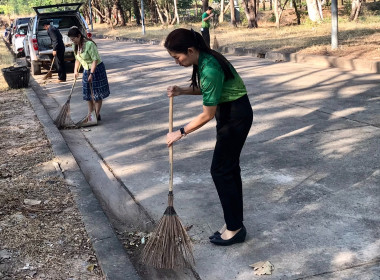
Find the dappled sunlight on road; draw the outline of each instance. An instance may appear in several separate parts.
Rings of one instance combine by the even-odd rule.
[[[216,137],[214,120],[174,144],[174,183],[176,209],[186,224],[194,226],[190,232],[196,246],[197,268],[206,276],[213,267],[214,279],[222,279],[220,272],[215,270],[217,263],[227,264],[233,257],[240,266],[238,280],[252,272],[248,266],[251,260],[270,258],[279,273],[292,277],[304,276],[305,271],[313,273],[323,267],[323,271],[341,268],[348,264],[359,264],[370,260],[374,256],[364,251],[380,247],[369,239],[377,230],[373,215],[365,215],[365,211],[378,203],[374,195],[379,175],[379,112],[380,92],[379,75],[366,74],[287,63],[279,63],[247,57],[227,56],[245,81],[253,109],[253,124],[241,156],[241,170],[243,182],[245,210],[245,223],[249,233],[247,241],[236,250],[212,249],[218,259],[204,254],[205,241],[209,233],[219,228],[224,220],[209,171]],[[84,135],[136,200],[155,218],[159,218],[166,207],[169,175],[168,149],[164,141],[168,130],[169,101],[166,92],[167,87],[173,85],[188,86],[192,70],[177,66],[161,47],[99,40],[111,88],[111,97],[105,100],[99,125],[83,131]],[[174,130],[186,124],[202,111],[202,96],[180,96],[174,98]],[[58,86],[47,85],[48,93],[61,103],[65,102],[70,87],[70,83]],[[76,118],[86,110],[79,84],[72,101],[72,113]],[[353,237],[357,241],[356,251],[351,251]]]
[[[363,112],[366,111],[366,108],[362,107],[357,107],[355,108],[349,108],[337,111],[336,111],[330,116],[329,120],[332,120],[337,118],[348,117],[353,115],[359,112]]]
[[[313,126],[314,125],[308,125],[310,126],[306,126],[302,128],[300,128],[298,129],[274,138],[268,141],[269,142],[273,142],[289,137],[298,136],[296,135],[302,134],[310,130]]]
[[[321,155],[333,159],[338,159],[343,158],[351,153],[355,153],[358,147],[364,142],[374,136],[368,131],[363,130],[354,137],[350,135],[348,130],[343,130],[341,131],[337,131],[331,134],[321,135],[316,147],[320,152]]]

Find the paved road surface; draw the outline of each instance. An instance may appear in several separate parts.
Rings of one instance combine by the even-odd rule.
[[[380,279],[380,273],[380,113],[380,75],[312,67],[304,64],[280,63],[249,57],[228,56],[246,84],[254,110],[254,122],[241,157],[242,176],[244,187],[245,219],[248,235],[246,243],[224,248],[215,246],[208,242],[208,236],[223,224],[222,211],[209,171],[215,138],[215,120],[183,139],[174,147],[174,179],[175,207],[184,225],[194,225],[189,232],[193,240],[197,274],[204,280],[235,279],[259,279],[248,264],[268,260],[276,266],[274,273],[265,279],[304,279],[314,275],[316,279]],[[162,215],[167,203],[166,199],[168,183],[168,151],[165,145],[165,137],[168,127],[168,101],[165,90],[170,85],[188,85],[192,69],[177,66],[161,46],[142,45],[106,40],[96,40],[106,66],[112,94],[104,103],[101,125],[82,132],[88,141],[112,171],[153,219],[158,220]],[[201,111],[201,98],[194,96],[175,97],[174,114],[174,127],[178,128],[188,122]],[[51,83],[44,84],[50,95],[61,104],[65,102],[73,80],[70,73],[68,83],[59,85]],[[72,118],[78,121],[86,112],[86,104],[81,99],[81,90],[79,84],[72,99]],[[129,206],[114,198],[109,204],[117,205],[127,211]],[[79,132],[65,131],[66,135]]]

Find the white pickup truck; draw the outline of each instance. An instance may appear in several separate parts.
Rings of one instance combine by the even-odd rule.
[[[40,75],[42,67],[48,69],[51,64],[53,56],[52,42],[46,30],[43,29],[43,22],[50,20],[51,24],[60,30],[65,46],[65,61],[74,61],[74,55],[71,42],[67,35],[68,30],[73,26],[79,27],[84,35],[91,37],[88,26],[83,17],[79,12],[82,3],[74,3],[72,4],[63,4],[35,7],[33,8],[37,14],[29,20],[27,35],[24,41],[24,48],[27,65],[31,67],[31,71],[33,75]]]

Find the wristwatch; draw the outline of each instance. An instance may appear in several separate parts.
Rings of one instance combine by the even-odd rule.
[[[186,136],[187,135],[184,129],[184,127],[181,127],[180,130],[182,136]]]

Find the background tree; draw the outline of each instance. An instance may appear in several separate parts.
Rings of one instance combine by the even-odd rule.
[[[311,21],[316,22],[321,22],[322,20],[321,13],[320,13],[318,0],[306,0],[307,4],[308,15]]]
[[[276,27],[279,28],[280,28],[280,22],[282,14],[286,5],[288,1],[289,0],[285,0],[285,2],[282,7],[281,4],[281,0],[273,0],[274,7],[274,11],[276,19]]]
[[[301,23],[300,13],[299,13],[297,5],[296,0],[292,0],[292,1],[294,8],[297,19],[297,25],[300,25]]]
[[[204,13],[207,9],[209,5],[209,1],[207,0],[202,0],[202,4],[203,10]]]
[[[174,14],[175,14],[174,18],[172,22],[173,25],[176,20],[178,25],[180,23],[179,18],[177,4],[177,0],[174,0]]]
[[[256,28],[258,27],[257,20],[257,2],[259,2],[259,0],[243,0],[244,8],[245,12],[248,22],[248,28]]]
[[[137,25],[141,25],[141,18],[140,11],[137,0],[132,0],[133,2],[133,12],[135,16],[136,22]]]
[[[360,13],[361,8],[362,0],[352,0],[351,9],[351,14],[349,20],[352,21],[354,20],[357,21],[359,13]]]
[[[234,0],[230,0],[230,12],[231,20],[230,22],[232,26],[237,27],[236,19],[235,10],[234,4]]]

